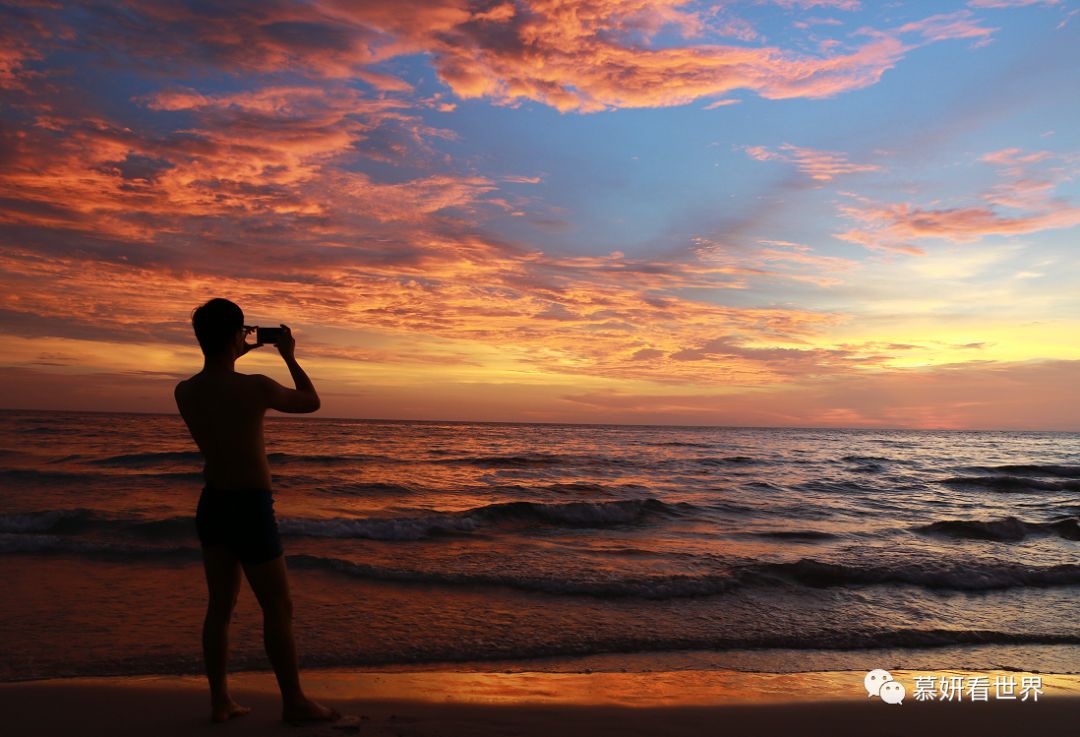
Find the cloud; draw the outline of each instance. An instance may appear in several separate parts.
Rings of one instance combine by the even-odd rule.
[[[856,267],[856,262],[848,259],[818,254],[809,246],[784,241],[770,240],[759,240],[755,246],[745,246],[732,242],[712,240],[704,237],[694,237],[692,251],[698,258],[707,263],[721,265],[740,270],[747,281],[759,276],[770,282],[785,280],[810,283],[824,288],[840,284],[839,274]]]
[[[529,406],[524,389],[517,400],[528,412],[580,409],[583,403],[555,392],[586,394],[598,386],[648,384],[655,392],[750,387],[755,392],[882,369],[911,348],[895,340],[828,342],[828,333],[849,317],[842,307],[799,306],[790,294],[845,286],[854,262],[790,240],[765,239],[750,231],[775,204],[766,198],[741,210],[725,230],[664,253],[639,253],[617,242],[595,249],[608,255],[579,255],[494,234],[513,215],[555,230],[575,225],[568,212],[531,207],[555,175],[526,161],[492,172],[481,157],[451,157],[466,148],[448,126],[475,111],[454,97],[514,106],[534,103],[573,113],[679,105],[702,99],[706,110],[739,102],[722,96],[741,88],[768,99],[828,97],[874,84],[915,47],[952,38],[988,38],[993,31],[962,12],[850,36],[836,47],[809,54],[766,41],[748,21],[680,0],[553,0],[513,3],[241,0],[222,6],[135,1],[82,6],[66,14],[44,6],[21,11],[27,23],[1,28],[0,81],[8,102],[0,134],[0,327],[9,343],[8,372],[25,396],[86,406],[114,397],[138,406],[198,357],[187,321],[191,308],[212,295],[231,295],[252,315],[295,324],[314,366],[342,397],[379,365],[399,390],[406,378],[389,375],[409,365],[414,388],[452,371],[461,385],[510,380],[538,385],[552,406]],[[904,249],[939,231],[961,240],[989,226],[1022,232],[1021,220],[1068,216],[1056,195],[1067,161],[1004,149],[983,157],[1012,189],[989,188],[973,203],[855,201],[849,214],[872,247]],[[786,145],[754,149],[759,158],[791,164],[785,192],[880,168],[840,153]],[[877,423],[858,406],[802,409],[768,411],[801,422],[830,416]],[[859,9],[857,2],[776,2],[791,11]],[[64,395],[58,376],[95,376]],[[121,77],[134,97],[99,91]],[[787,290],[781,302],[768,299],[768,288]]]
[[[918,21],[905,24],[898,29],[898,33],[918,33],[928,41],[939,41],[952,39],[973,38],[985,39],[992,35],[997,29],[981,26],[970,11],[963,10],[952,13],[935,15]]]
[[[381,0],[360,4],[336,0],[296,3],[279,0],[237,0],[224,13],[201,5],[128,0],[122,13],[91,7],[82,31],[82,43],[110,55],[124,54],[124,62],[176,72],[179,59],[198,68],[274,75],[285,71],[322,79],[362,79],[380,92],[407,93],[412,85],[382,66],[397,58],[427,53],[441,80],[461,99],[485,98],[509,106],[529,99],[564,111],[593,112],[608,109],[681,105],[745,88],[769,99],[828,97],[874,84],[914,47],[902,38],[916,33],[926,43],[955,38],[988,37],[993,29],[980,27],[967,11],[935,16],[893,29],[863,31],[870,38],[859,46],[815,56],[773,46],[738,46],[710,43],[709,37],[734,36],[745,42],[757,40],[757,33],[742,19],[697,9],[689,0],[548,0],[492,4],[478,11],[462,0]],[[856,10],[860,4],[841,0],[777,0],[784,8]],[[670,31],[685,40],[681,45],[653,45],[661,31]]]
[[[727,106],[740,103],[742,101],[738,99],[721,99],[710,103],[702,109],[710,110],[725,106]]]
[[[869,248],[919,254],[924,252],[914,242],[941,238],[956,243],[969,243],[987,236],[1013,236],[1080,225],[1080,207],[1054,195],[1057,187],[1070,181],[1075,174],[1075,156],[1054,156],[1047,152],[1026,152],[1013,148],[986,153],[977,160],[998,167],[1001,181],[980,193],[978,204],[967,204],[950,207],[922,206],[910,202],[883,203],[852,195],[854,202],[840,207],[841,214],[859,224],[854,229],[835,234],[838,238],[863,245]],[[1022,211],[1014,214],[1003,210]]]
[[[38,118],[40,124],[6,140],[7,163],[0,175],[0,222],[37,227],[83,230],[122,239],[147,241],[205,217],[275,216],[319,218],[323,228],[336,219],[366,217],[379,221],[406,220],[451,207],[471,207],[496,187],[483,177],[434,174],[394,183],[382,183],[349,168],[362,158],[418,162],[428,155],[427,141],[452,135],[426,125],[395,101],[366,99],[348,88],[278,87],[225,95],[203,95],[177,89],[151,95],[143,100],[150,110],[191,113],[197,124],[167,135],[148,136],[101,118],[75,119],[56,114]]]
[[[763,146],[744,146],[745,152],[754,159],[761,161],[781,161],[795,164],[799,170],[818,181],[829,181],[840,175],[876,171],[881,171],[882,167],[871,164],[858,164],[850,162],[843,153],[804,148],[785,143],[772,150]]]
[[[862,8],[860,0],[763,0],[783,7],[804,9],[831,8],[847,11],[856,11]]]
[[[1055,5],[1059,4],[1060,0],[969,0],[968,5],[972,7],[985,8],[999,8],[1020,7],[1034,5]]]
[[[907,203],[896,204],[860,205],[841,208],[844,214],[861,222],[864,227],[836,234],[836,237],[869,247],[915,254],[923,253],[920,248],[910,245],[911,241],[926,239],[940,238],[959,243],[971,242],[990,235],[1018,235],[1056,228],[1066,228],[1080,224],[1080,208],[1067,206],[1035,215],[1014,217],[1004,216],[988,207],[974,207],[939,209],[922,209]]]

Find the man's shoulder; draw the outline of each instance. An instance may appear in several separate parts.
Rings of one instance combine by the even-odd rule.
[[[263,374],[239,374],[238,372],[237,377],[247,386],[249,390],[265,395],[268,387],[272,382],[271,378]]]

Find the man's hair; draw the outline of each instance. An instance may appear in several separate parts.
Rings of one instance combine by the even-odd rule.
[[[244,317],[241,308],[231,301],[223,298],[213,298],[192,312],[192,323],[196,337],[205,356],[217,355],[223,351],[235,337],[236,332],[244,326]]]

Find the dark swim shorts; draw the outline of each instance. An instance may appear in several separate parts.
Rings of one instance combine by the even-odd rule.
[[[199,500],[196,515],[196,526],[201,546],[223,544],[230,548],[242,563],[256,564],[271,560],[283,554],[273,507],[272,491],[263,489],[223,490],[205,486]]]

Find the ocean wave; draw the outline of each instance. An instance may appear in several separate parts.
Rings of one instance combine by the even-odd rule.
[[[793,540],[803,540],[807,541],[837,539],[838,535],[824,531],[810,530],[778,530],[776,531],[767,531],[751,533],[754,537],[760,537],[770,539]]]
[[[86,463],[97,466],[135,469],[159,467],[165,465],[202,465],[202,454],[197,451],[161,451],[123,454],[87,460]],[[297,454],[282,452],[267,453],[267,460],[275,465],[315,464],[321,466],[334,466],[351,465],[358,462],[376,460],[395,460],[384,456],[359,454],[339,455],[315,454]]]
[[[861,585],[911,585],[934,590],[986,591],[1026,586],[1049,587],[1080,584],[1080,565],[1066,564],[1045,568],[1030,567],[1017,564],[996,566],[975,564],[944,565],[937,567],[922,565],[848,565],[805,558],[794,562],[733,565],[721,564],[709,571],[682,574],[616,575],[598,572],[595,577],[578,578],[562,575],[527,575],[516,572],[501,572],[495,569],[462,571],[403,569],[332,557],[302,554],[289,557],[290,562],[364,578],[450,585],[490,585],[562,595],[583,595],[607,598],[669,599],[721,595],[745,587],[762,588],[795,585],[820,588]]]
[[[305,667],[359,669],[374,667],[419,665],[428,670],[434,663],[453,664],[464,670],[481,671],[506,669],[508,661],[515,661],[514,669],[532,669],[531,659],[626,654],[781,650],[786,651],[865,651],[919,649],[964,646],[1064,646],[1080,644],[1080,635],[1055,632],[1020,633],[998,630],[946,629],[891,629],[848,631],[806,629],[797,633],[765,633],[756,636],[740,637],[718,633],[705,635],[658,632],[599,633],[553,639],[511,637],[477,638],[443,637],[401,641],[398,647],[388,641],[377,648],[305,647]],[[62,666],[44,663],[29,673],[14,668],[4,673],[7,682],[40,678],[103,677],[165,674],[192,675],[200,673],[201,663],[186,654],[143,651],[113,658],[78,659],[65,661]],[[236,652],[232,657],[238,671],[264,668],[264,655],[252,652]],[[986,665],[990,668],[1009,670],[1009,665]]]
[[[323,466],[347,466],[365,462],[377,461],[408,462],[405,458],[368,454],[329,455],[325,454],[295,454],[283,452],[273,452],[266,455],[270,463],[276,465],[286,465],[307,464]]]
[[[73,483],[100,480],[108,475],[92,472],[85,472],[67,471],[52,469],[38,469],[10,468],[0,470],[0,480],[15,482],[62,483]]]
[[[665,441],[661,442],[652,443],[649,445],[658,446],[681,447],[689,447],[710,448],[715,447],[715,443],[688,442],[682,441]]]
[[[999,475],[995,476],[964,476],[945,479],[940,482],[951,486],[967,487],[978,487],[1000,492],[1013,493],[1029,493],[1041,491],[1075,491],[1080,490],[1080,480],[1074,481],[1047,481],[1028,477],[1008,475]]]
[[[704,465],[718,465],[741,464],[750,464],[764,462],[759,459],[747,456],[731,456],[727,457],[714,457],[691,459],[686,459]]]
[[[286,536],[337,538],[358,538],[387,541],[412,541],[447,534],[475,532],[480,526],[495,527],[524,523],[572,527],[600,527],[637,523],[651,518],[674,517],[691,513],[695,507],[688,503],[667,503],[651,498],[618,501],[547,503],[521,501],[496,503],[456,512],[433,512],[412,516],[352,518],[278,518],[279,531]],[[73,508],[0,515],[0,533],[37,533],[76,534],[93,528],[153,539],[182,539],[193,535],[194,516],[178,516],[161,519],[119,519],[86,508]]]
[[[158,466],[164,464],[187,463],[201,463],[202,457],[198,451],[164,451],[160,452],[150,452],[123,454],[116,455],[85,461],[93,465],[111,467],[134,468],[144,468]]]
[[[879,463],[869,462],[871,463],[864,463],[854,466],[851,470],[856,473],[880,473],[885,471],[885,467]]]
[[[50,534],[22,534],[0,533],[0,553],[73,554],[126,562],[154,559],[170,559],[197,560],[200,556],[199,549],[190,547],[162,547],[86,540]]]
[[[277,524],[282,535],[335,538],[360,538],[387,541],[406,541],[424,539],[434,535],[471,532],[477,527],[478,521],[470,518],[436,514],[425,517],[349,518],[320,519],[282,518]]]
[[[110,523],[122,532],[128,534],[151,539],[193,539],[196,534],[194,515],[189,515],[150,520],[117,520]]]
[[[1012,516],[994,520],[944,520],[912,528],[914,531],[926,534],[938,534],[961,539],[971,539],[1001,541],[1020,541],[1032,534],[1048,534],[1071,540],[1080,540],[1080,520],[1074,517],[1044,523],[1026,522]]]
[[[0,469],[0,481],[9,481],[13,483],[25,483],[73,485],[116,481],[117,471],[71,471],[56,469],[21,469]],[[186,481],[202,483],[203,475],[201,471],[175,471],[141,472],[131,468],[130,472],[121,472],[121,477],[148,480],[155,479],[165,481]]]
[[[665,502],[652,497],[646,498],[609,501],[583,501],[559,503],[545,503],[522,501],[496,503],[473,509],[463,513],[494,522],[505,520],[534,520],[571,526],[592,527],[632,523],[651,517],[675,517],[691,514],[699,508],[687,502]]]
[[[980,473],[1057,477],[1080,479],[1080,466],[1076,465],[1050,464],[1011,464],[997,466],[973,467],[969,470]]]
[[[357,496],[370,495],[380,496],[389,495],[413,495],[429,491],[423,487],[381,482],[347,482],[337,484],[316,486],[316,490],[323,494]]]
[[[417,516],[324,519],[284,518],[279,521],[279,529],[285,535],[339,538],[362,538],[378,540],[419,540],[435,535],[472,532],[483,526],[496,526],[515,523],[534,523],[573,527],[600,527],[635,523],[654,517],[672,517],[687,514],[696,507],[688,503],[667,503],[651,498],[618,501],[546,503],[524,501],[495,503],[457,512],[433,512]]]
[[[910,562],[898,561],[893,564],[844,564],[805,558],[795,562],[754,564],[742,569],[739,579],[745,583],[761,585],[769,583],[769,579],[784,581],[815,587],[827,587],[853,585],[904,584],[926,588],[968,591],[983,591],[1027,586],[1034,587],[1066,586],[1080,584],[1080,564],[1064,564],[1048,567],[1039,567],[1008,563],[990,564],[943,561],[939,563]]]
[[[457,464],[472,465],[484,467],[526,467],[564,465],[608,465],[625,464],[626,460],[605,456],[547,453],[536,452],[505,455],[495,455],[461,456],[437,459],[428,462],[440,464]]]
[[[410,663],[464,662],[468,663],[624,653],[633,654],[663,652],[750,650],[832,651],[917,649],[967,646],[1080,645],[1080,636],[1067,633],[1023,633],[995,630],[951,629],[890,629],[853,631],[815,630],[808,628],[797,633],[775,633],[743,637],[723,635],[636,634],[632,633],[567,638],[554,641],[537,641],[529,639],[496,638],[482,644],[473,641],[461,642],[446,638],[427,641],[423,649],[374,653],[346,650],[305,653],[313,667],[337,667],[341,668]],[[150,667],[146,668],[148,673],[160,673],[166,669]]]
[[[722,595],[743,587],[762,588],[801,586],[819,588],[873,585],[908,585],[934,590],[987,591],[1020,587],[1051,587],[1080,585],[1080,565],[1069,564],[1041,567],[1006,562],[898,560],[844,563],[807,558],[789,562],[733,561],[721,558],[697,557],[692,572],[641,575],[604,570],[578,577],[535,569],[525,572],[500,570],[498,565],[472,570],[417,570],[309,554],[288,555],[299,564],[366,578],[451,585],[492,585],[553,594],[652,599],[666,599]],[[105,519],[90,509],[0,516],[0,553],[71,554],[132,562],[161,559],[198,560],[198,547],[153,545],[138,542],[90,540],[57,532],[83,529],[92,525],[115,526],[158,543],[188,537],[194,540],[192,518],[184,517],[140,521]],[[439,533],[470,532],[478,526],[478,516],[434,515],[427,518],[306,520],[285,518],[279,523],[284,534],[322,537],[412,540]],[[775,531],[771,535],[807,535],[808,531]],[[1079,532],[1075,518],[1069,520],[1072,530]]]
[[[77,532],[84,530],[95,520],[99,519],[98,513],[93,510],[84,508],[75,508],[71,509],[47,510],[16,513],[0,514],[0,533]]]
[[[577,493],[581,492],[596,493],[610,493],[611,489],[601,484],[589,482],[569,482],[565,483],[556,483],[540,487],[539,489],[559,493]]]
[[[575,579],[565,576],[522,575],[515,573],[501,573],[497,570],[477,571],[429,571],[393,568],[337,558],[299,554],[289,556],[289,563],[305,567],[323,569],[358,577],[402,582],[476,586],[481,585],[508,587],[527,591],[566,595],[584,595],[602,597],[664,599],[721,594],[730,590],[739,583],[727,573],[682,575],[677,574],[634,577],[599,577],[592,579]]]
[[[93,530],[137,535],[141,537],[155,539],[191,537],[194,533],[194,516],[180,516],[161,519],[142,519],[120,518],[96,510],[84,508],[72,508],[34,511],[21,513],[0,514],[0,533],[15,534],[49,533],[53,535],[71,536]]]

